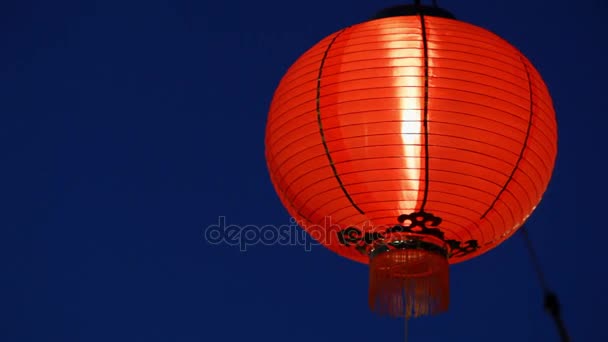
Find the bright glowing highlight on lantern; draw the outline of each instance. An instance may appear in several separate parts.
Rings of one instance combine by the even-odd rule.
[[[417,65],[423,63],[423,52],[420,41],[415,41],[410,38],[388,44],[391,48],[389,55],[394,60],[393,73],[396,96],[400,97],[401,139],[403,145],[404,165],[403,172],[406,185],[402,195],[402,199],[399,204],[399,210],[406,212],[415,211],[418,199],[418,194],[420,189],[422,136],[423,108],[423,98],[422,94],[423,84],[422,68]],[[411,66],[402,66],[408,63],[399,63],[403,59],[416,59],[420,61]]]

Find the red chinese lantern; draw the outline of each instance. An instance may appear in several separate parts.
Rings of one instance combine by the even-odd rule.
[[[341,30],[323,39],[300,57],[285,74],[274,95],[268,117],[266,137],[266,155],[272,181],[283,204],[304,229],[331,250],[347,258],[370,265],[369,303],[372,310],[395,316],[413,317],[446,311],[449,301],[448,266],[480,255],[495,247],[517,231],[537,206],[550,180],[557,151],[557,129],[551,97],[539,73],[523,54],[503,39],[485,29],[457,20],[444,9],[417,4],[395,7],[380,12],[376,18]]]

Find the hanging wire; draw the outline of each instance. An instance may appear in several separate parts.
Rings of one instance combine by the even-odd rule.
[[[439,7],[437,1],[438,0],[432,0],[432,3],[433,7]],[[421,0],[414,0],[414,4],[417,6],[421,6]]]
[[[542,289],[544,293],[544,307],[552,317],[557,327],[559,335],[560,335],[562,342],[570,342],[570,338],[563,320],[561,316],[561,309],[557,295],[549,289],[536,254],[529,236],[525,226],[520,229],[532,263],[540,283]]]
[[[531,260],[531,262],[538,278],[542,289],[545,293],[549,291],[546,281],[536,254],[525,226],[521,227],[521,233],[522,235]]]

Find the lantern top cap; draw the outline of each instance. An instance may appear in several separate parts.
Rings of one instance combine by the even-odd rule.
[[[456,17],[448,11],[439,7],[435,6],[429,6],[418,4],[409,4],[407,5],[399,5],[386,8],[381,10],[375,14],[372,18],[372,20],[390,17],[419,15],[439,17],[453,19]]]

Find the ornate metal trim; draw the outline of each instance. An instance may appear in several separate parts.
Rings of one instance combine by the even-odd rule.
[[[369,254],[370,258],[374,258],[375,256],[389,251],[395,249],[419,249],[435,253],[447,258],[448,257],[448,253],[447,249],[441,247],[429,242],[423,241],[420,239],[409,239],[407,240],[403,240],[390,242],[387,244],[383,244],[376,246],[370,250]]]

